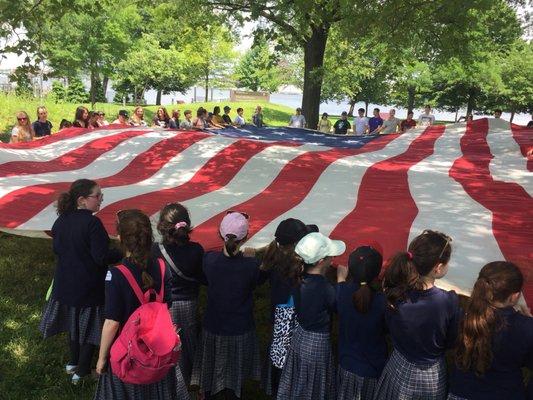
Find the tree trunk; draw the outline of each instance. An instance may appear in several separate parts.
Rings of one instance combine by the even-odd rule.
[[[103,94],[105,97],[107,102],[107,89],[109,81],[109,77],[105,76],[104,75],[102,83],[102,88]]]
[[[510,122],[512,123],[515,115],[515,110],[513,107],[511,110]]]
[[[209,72],[210,71],[206,70],[205,77],[205,102],[207,102],[209,101],[208,97],[209,93]]]
[[[157,90],[156,101],[156,105],[161,105],[162,90],[160,89]]]
[[[90,79],[90,97],[91,107],[93,110],[95,105],[96,99],[96,82],[97,76],[95,71],[93,66],[93,68],[91,68]]]
[[[407,107],[408,111],[412,110],[414,109],[415,97],[415,88],[411,86],[409,86],[408,89],[408,102]]]
[[[307,128],[316,129],[318,124],[321,93],[321,89],[323,80],[323,74],[321,69],[323,65],[324,55],[329,29],[329,25],[323,25],[321,26],[312,28],[312,34],[305,43],[304,48],[304,83],[302,105],[303,113],[306,117],[307,123]]]
[[[475,90],[471,88],[472,89],[469,89],[468,95],[467,108],[466,115],[472,114],[475,102],[476,95]]]
[[[368,109],[369,103],[366,99],[364,102],[365,104],[365,116],[368,116]]]
[[[458,120],[458,116],[459,108],[457,108],[455,114],[455,121],[453,122],[457,122]]]
[[[356,102],[353,98],[349,103],[350,107],[349,106],[348,116],[352,117],[353,115],[353,113]]]

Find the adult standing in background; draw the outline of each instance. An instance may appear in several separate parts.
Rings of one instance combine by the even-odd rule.
[[[373,117],[369,119],[368,123],[369,129],[369,134],[374,134],[378,133],[382,126],[384,121],[383,120],[380,116],[380,109],[376,107],[373,111]]]
[[[363,108],[359,108],[358,111],[358,116],[354,118],[353,122],[353,126],[354,132],[357,135],[362,135],[367,133],[368,131],[369,125],[369,121],[368,117],[365,116],[365,109]]]
[[[37,109],[37,119],[32,125],[35,137],[42,137],[51,135],[52,123],[48,119],[48,112],[45,106],[39,106]]]
[[[76,127],[84,128],[88,128],[89,124],[89,111],[86,107],[82,106],[80,106],[76,109],[75,116],[75,121],[73,122],[73,126]]]
[[[28,115],[25,111],[21,111],[16,114],[17,124],[12,128],[10,143],[28,142],[34,140],[34,133]]]
[[[389,112],[389,116],[388,119],[383,121],[383,125],[381,127],[378,131],[379,133],[384,134],[388,134],[397,133],[399,128],[400,128],[401,123],[400,119],[396,118],[395,115],[395,109],[391,109]]]
[[[296,114],[292,116],[291,116],[288,127],[299,128],[305,128],[306,126],[306,120],[303,114],[302,115],[302,111],[301,107],[296,109]]]
[[[421,114],[418,119],[418,125],[422,127],[427,127],[435,124],[435,117],[431,112],[431,106],[426,104],[424,113]]]

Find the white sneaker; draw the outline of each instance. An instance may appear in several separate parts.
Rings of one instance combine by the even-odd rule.
[[[65,372],[70,375],[74,374],[76,371],[78,366],[77,365],[67,364],[65,367]]]
[[[82,377],[78,375],[75,372],[72,376],[71,382],[73,385],[77,385],[81,381]]]

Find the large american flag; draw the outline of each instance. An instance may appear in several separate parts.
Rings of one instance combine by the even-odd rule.
[[[371,244],[381,249],[385,258],[407,247],[410,240],[427,228],[444,232],[453,237],[454,250],[448,274],[438,284],[468,295],[481,266],[490,261],[507,259],[518,264],[526,277],[525,299],[533,305],[533,162],[524,156],[533,139],[533,131],[498,119],[481,119],[470,123],[414,129],[402,135],[385,135],[374,137],[333,137],[306,130],[283,128],[261,128],[228,129],[216,132],[192,132],[111,126],[100,130],[69,129],[51,137],[25,144],[0,144],[0,229],[24,235],[43,234],[50,229],[56,217],[54,202],[60,192],[67,190],[71,182],[82,177],[97,180],[103,189],[104,201],[98,215],[110,233],[115,235],[115,214],[122,209],[139,207],[157,221],[159,208],[176,200],[189,208],[195,228],[193,237],[208,249],[222,246],[216,230],[227,210],[243,211],[251,215],[251,229],[247,246],[263,246],[271,241],[276,227],[281,220],[292,216],[318,225],[322,233],[345,241],[350,251],[363,244]],[[345,263],[349,251],[338,260]]]

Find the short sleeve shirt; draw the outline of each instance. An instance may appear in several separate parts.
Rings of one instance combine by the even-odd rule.
[[[397,118],[392,118],[394,119],[390,119],[384,120],[383,125],[383,130],[379,133],[385,134],[397,133],[397,128],[400,124],[400,120]]]
[[[356,134],[361,135],[365,133],[367,128],[369,124],[369,119],[366,117],[356,117],[353,122],[355,131]]]
[[[426,127],[434,124],[435,120],[435,116],[432,114],[426,114],[424,113],[420,115],[418,121],[419,126]]]
[[[405,131],[412,128],[416,127],[416,122],[414,119],[408,120],[406,119],[401,122],[400,127],[401,131]]]
[[[46,136],[51,135],[52,123],[49,121],[42,122],[38,120],[33,123],[33,127],[35,134],[36,137],[42,137]]]
[[[304,128],[306,123],[305,117],[304,116],[300,114],[301,115],[295,115],[291,116],[290,122],[289,125],[290,127],[299,128]]]

